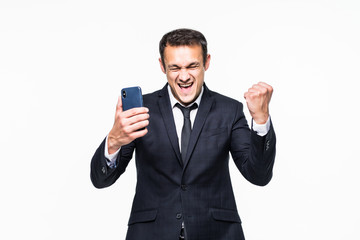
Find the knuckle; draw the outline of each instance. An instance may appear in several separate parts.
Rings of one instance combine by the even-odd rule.
[[[124,119],[120,119],[119,121],[119,125],[121,128],[125,128],[126,124],[126,121]]]
[[[127,136],[129,136],[131,132],[129,128],[127,127],[126,126],[123,130],[124,134]]]
[[[134,108],[132,108],[128,110],[130,114],[131,115],[135,115],[136,113],[136,109]]]

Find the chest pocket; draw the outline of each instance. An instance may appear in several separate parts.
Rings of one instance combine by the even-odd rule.
[[[203,131],[201,135],[201,137],[203,137],[207,138],[218,135],[223,133],[224,135],[227,131],[227,127],[222,127],[224,128],[218,128],[214,129],[204,130]]]

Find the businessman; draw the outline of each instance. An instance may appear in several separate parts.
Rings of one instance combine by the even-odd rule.
[[[120,96],[117,104],[114,125],[107,136],[96,151],[91,162],[91,180],[95,187],[102,188],[112,185],[125,170],[134,153],[137,171],[137,180],[136,191],[128,224],[127,240],[242,240],[244,236],[232,188],[229,172],[229,162],[230,154],[238,169],[249,182],[263,187],[271,180],[275,154],[275,135],[269,113],[269,105],[273,90],[271,86],[262,82],[253,85],[244,95],[252,119],[250,129],[244,115],[242,103],[208,89],[204,81],[206,71],[210,65],[211,56],[207,52],[207,41],[201,32],[189,29],[177,29],[164,35],[160,42],[160,67],[167,79],[167,83],[161,90],[143,96],[144,107],[123,111]]]

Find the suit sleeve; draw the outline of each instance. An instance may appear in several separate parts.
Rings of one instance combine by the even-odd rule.
[[[242,103],[237,108],[235,119],[232,129],[231,144],[231,153],[237,167],[245,178],[250,182],[256,185],[263,186],[269,183],[272,177],[272,172],[275,158],[276,148],[276,138],[272,123],[270,121],[270,128],[268,132],[265,136],[260,136],[254,131],[249,129],[243,110]]]
[[[106,138],[105,138],[96,151],[92,158],[91,163],[91,168],[90,177],[93,184],[96,188],[104,188],[109,186],[116,182],[116,180],[120,177],[122,173],[124,173],[127,166],[132,157],[135,145],[135,143],[133,142],[129,144],[122,147],[117,157],[116,162],[116,168],[110,168],[107,163],[104,153],[105,144]]]

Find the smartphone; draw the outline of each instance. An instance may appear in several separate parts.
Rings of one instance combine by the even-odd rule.
[[[132,108],[139,107],[143,107],[143,103],[142,92],[140,87],[136,86],[137,87],[132,87],[124,88],[121,90],[122,102],[123,107],[123,111],[125,111]]]

